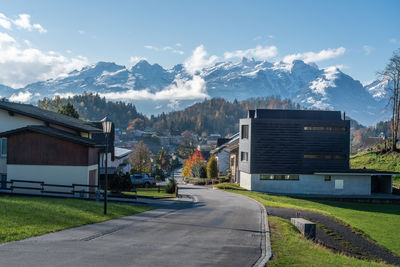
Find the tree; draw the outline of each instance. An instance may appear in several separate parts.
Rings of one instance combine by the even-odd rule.
[[[211,156],[207,164],[207,177],[210,178],[217,178],[218,176],[218,171],[217,158],[216,160],[215,156]]]
[[[159,151],[156,157],[155,162],[156,163],[158,168],[159,168],[165,172],[171,172],[172,165],[171,164],[171,157],[165,149],[163,149]]]
[[[150,172],[151,168],[151,161],[150,152],[149,148],[145,145],[143,141],[140,141],[133,151],[129,157],[129,161],[132,167],[132,171],[135,173],[146,173]]]
[[[57,113],[72,117],[77,119],[79,118],[79,114],[72,104],[69,101],[68,103],[61,106],[57,111]]]
[[[182,173],[183,176],[188,177],[192,176],[192,170],[194,166],[200,163],[204,163],[204,158],[201,153],[200,151],[195,151],[192,156],[191,156],[185,160]]]
[[[145,127],[144,120],[140,118],[136,118],[130,122],[128,127],[127,128],[128,132],[130,130],[144,130]]]
[[[400,119],[400,97],[399,92],[400,88],[400,49],[395,51],[390,59],[388,64],[386,65],[385,70],[379,73],[383,80],[387,81],[389,85],[393,85],[393,87],[389,86],[390,93],[389,104],[392,108],[392,118],[391,122],[392,138],[392,151],[398,151],[396,146],[398,135]]]

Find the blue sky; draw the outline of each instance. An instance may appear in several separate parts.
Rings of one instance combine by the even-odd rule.
[[[316,62],[321,67],[336,65],[341,66],[343,72],[347,73],[364,83],[376,79],[376,71],[383,69],[388,59],[396,48],[400,48],[400,22],[398,15],[400,8],[400,1],[230,1],[55,1],[16,1],[2,1],[0,9],[0,74],[4,77],[0,82],[17,87],[36,80],[51,78],[72,68],[99,61],[111,61],[128,66],[132,65],[136,59],[145,58],[152,63],[157,63],[167,68],[184,61],[191,56],[195,48],[202,44],[209,56],[215,55],[220,60],[237,60],[241,55],[252,56],[274,62],[290,56]],[[27,72],[22,78],[3,70],[11,68]],[[10,51],[1,65],[2,57],[6,57],[4,50],[5,45],[14,52],[17,59],[9,59]],[[33,64],[24,62],[24,66],[19,65],[24,59],[29,60],[34,57]],[[21,16],[28,13],[29,18]],[[33,67],[36,61],[39,67]]]

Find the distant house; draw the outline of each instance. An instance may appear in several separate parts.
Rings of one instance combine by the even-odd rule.
[[[231,144],[239,139],[239,133],[238,133],[229,138],[220,138],[216,141],[218,146],[210,152],[210,153],[216,157],[218,163],[218,167],[219,173],[223,174],[225,175],[231,168],[231,163],[230,165],[231,157],[231,153],[232,149]]]
[[[7,181],[14,181],[12,192],[17,193],[47,192],[55,191],[51,188],[35,188],[34,184],[40,185],[45,184],[64,185],[68,186],[77,185],[91,185],[90,189],[92,192],[99,183],[99,158],[105,154],[105,139],[102,130],[101,123],[84,121],[66,116],[30,105],[14,103],[0,100],[0,133],[1,143],[0,172],[2,180],[0,191],[7,188]],[[113,131],[110,138],[108,156],[114,160]],[[17,181],[29,181],[30,183]]]
[[[124,148],[116,147],[114,149],[114,159],[111,158],[111,154],[112,153],[108,154],[108,174],[129,173],[131,170],[131,165],[129,162],[129,156],[132,152],[132,150]],[[101,175],[105,174],[105,154],[101,154],[99,165],[100,169],[100,173]]]
[[[357,170],[349,168],[350,132],[350,121],[343,119],[339,111],[283,110],[273,110],[257,109],[248,111],[248,117],[240,120],[239,162],[240,184],[244,188],[256,191],[287,194],[347,195],[369,195],[373,193],[392,193],[392,173],[370,170]]]

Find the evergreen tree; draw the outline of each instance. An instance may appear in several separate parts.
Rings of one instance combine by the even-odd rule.
[[[217,158],[216,160],[215,156],[211,156],[207,164],[207,177],[210,178],[217,178],[218,176],[218,171]]]
[[[78,119],[79,118],[79,114],[72,104],[69,101],[68,103],[63,105],[59,108],[58,107],[57,113],[58,113],[71,117]]]

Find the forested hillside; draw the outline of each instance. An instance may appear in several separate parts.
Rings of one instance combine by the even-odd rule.
[[[64,104],[68,102],[72,103],[77,110],[81,119],[93,121],[99,121],[107,115],[109,115],[110,119],[114,122],[117,128],[128,128],[129,122],[137,118],[144,119],[143,115],[137,112],[136,108],[133,104],[120,101],[114,102],[108,101],[104,98],[101,98],[98,94],[84,93],[84,94],[66,98],[55,97],[53,100],[46,97],[38,102],[38,107],[45,109],[55,111]]]
[[[174,134],[180,133],[186,130],[191,131],[200,135],[205,135],[214,133],[218,133],[223,136],[235,133],[239,131],[239,119],[247,116],[247,109],[263,108],[280,109],[300,109],[300,105],[295,103],[288,99],[281,99],[278,97],[266,97],[264,98],[258,98],[241,101],[236,101],[230,102],[224,99],[216,98],[197,103],[181,111],[176,111],[166,114],[162,113],[156,117],[152,116],[149,122],[153,129],[157,131],[162,132],[166,130]]]

